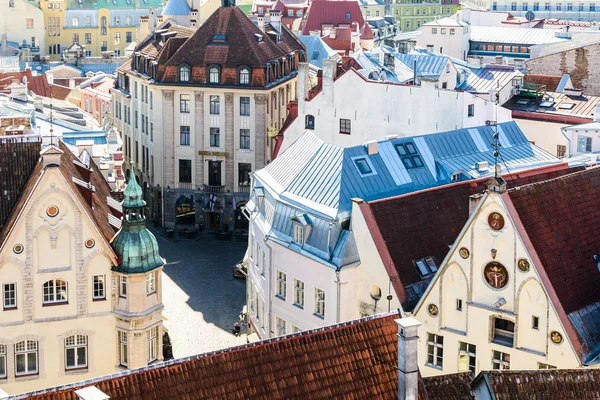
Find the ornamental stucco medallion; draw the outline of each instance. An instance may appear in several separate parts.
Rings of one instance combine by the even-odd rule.
[[[95,244],[95,243],[94,239],[90,238],[86,240],[85,245],[88,248],[93,248]]]
[[[492,212],[488,217],[488,223],[491,228],[495,230],[501,230],[504,226],[505,223],[504,218],[500,213],[496,212]]]
[[[527,272],[530,268],[530,264],[528,260],[524,258],[520,258],[517,262],[518,269],[523,272]]]
[[[24,248],[25,247],[21,244],[15,244],[13,247],[13,252],[16,254],[21,254],[23,252]]]
[[[562,343],[563,339],[562,335],[558,332],[556,331],[552,331],[550,334],[550,338],[553,343],[558,344]]]
[[[470,253],[468,249],[464,247],[463,247],[459,249],[459,254],[461,258],[466,259],[469,257]]]
[[[427,310],[430,315],[435,317],[436,316],[438,315],[439,311],[438,306],[434,304],[430,304],[427,306]]]
[[[498,289],[502,289],[507,285],[508,281],[508,272],[506,268],[502,264],[498,262],[490,262],[485,266],[483,271],[486,282],[493,288]]]

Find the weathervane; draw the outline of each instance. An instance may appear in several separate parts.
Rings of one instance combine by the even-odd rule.
[[[52,92],[50,92],[50,145],[52,146],[54,145],[53,140],[53,101]]]

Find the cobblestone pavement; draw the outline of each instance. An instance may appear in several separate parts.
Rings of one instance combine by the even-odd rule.
[[[197,240],[170,241],[157,234],[161,256],[167,260],[163,275],[163,296],[165,325],[169,332],[173,346],[174,357],[179,358],[233,346],[245,343],[245,335],[236,338],[231,332],[233,325],[239,318],[239,314],[245,303],[245,280],[232,278],[232,266],[243,258],[247,244],[243,242],[232,242],[209,240],[205,236]]]

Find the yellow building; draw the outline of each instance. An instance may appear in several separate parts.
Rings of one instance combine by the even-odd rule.
[[[111,51],[117,56],[124,56],[126,47],[136,40],[136,32],[138,28],[141,16],[148,16],[152,8],[155,14],[163,5],[163,0],[42,0],[41,5],[46,25],[46,48],[43,53],[49,55],[52,61],[60,60],[62,52],[75,43],[85,47],[85,56],[101,56],[102,52]]]
[[[125,369],[142,367],[162,359],[162,313],[161,273],[163,261],[158,255],[156,240],[145,228],[139,207],[144,202],[135,194],[142,192],[138,184],[130,182],[124,197],[130,201],[121,205],[110,197],[110,188],[89,156],[77,157],[61,142],[40,152],[41,137],[33,135],[18,141],[0,140],[0,156],[4,168],[22,172],[1,186],[5,195],[0,200],[0,215],[3,224],[0,230],[0,286],[3,308],[0,313],[0,387],[10,395],[114,373]],[[135,240],[144,242],[146,252],[142,255]],[[120,222],[121,213],[127,216]]]

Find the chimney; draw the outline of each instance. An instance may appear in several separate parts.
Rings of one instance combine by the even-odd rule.
[[[475,210],[479,204],[484,194],[478,193],[470,196],[469,197],[469,215],[472,215]]]
[[[90,386],[85,388],[74,391],[77,396],[77,400],[109,400],[110,397],[94,386]]]
[[[265,32],[264,25],[264,16],[260,15],[258,16],[257,17],[257,25],[259,29],[263,32]]]
[[[329,38],[331,39],[335,39],[336,37],[336,32],[335,28],[332,28],[329,32]]]
[[[376,140],[372,140],[365,143],[365,148],[366,146],[368,155],[373,155],[378,154],[378,143]]]
[[[281,11],[279,10],[275,10],[271,9],[270,12],[270,23],[273,28],[279,33],[283,32],[282,31],[281,24]]]
[[[37,95],[34,99],[33,104],[36,111],[43,111],[43,102],[42,97],[38,96]]]
[[[337,61],[333,59],[325,59],[323,61],[322,76],[323,74],[322,85],[322,92],[324,96],[325,103],[330,106],[333,106],[334,98],[334,81],[336,77],[337,67]]]
[[[299,110],[300,114],[304,114],[305,110],[304,108],[305,104],[305,100],[308,96],[309,88],[310,90],[309,69],[309,64],[306,62],[300,62],[298,70],[298,96]]]
[[[310,32],[310,36],[319,36],[319,37],[321,36],[321,32],[318,30],[311,30]]]
[[[5,32],[1,37],[2,51],[4,56],[8,56],[9,55],[8,52],[7,39],[7,35]]]
[[[594,112],[594,119],[596,122],[600,122],[600,102],[596,104]]]
[[[159,18],[161,20],[160,22],[162,23],[162,16],[158,16],[155,20],[154,12],[154,8],[150,8],[148,12],[148,19],[149,17],[148,26],[148,34],[152,34],[154,32],[156,24],[157,24]]]
[[[488,179],[487,185],[488,191],[492,192],[501,193],[499,194],[506,192],[506,188],[507,184],[505,180],[500,175],[501,169],[500,165],[495,165],[495,176],[489,180]]]
[[[140,23],[138,33],[138,43],[139,43],[149,35],[149,16],[141,16],[140,19]]]
[[[467,66],[471,68],[474,68],[479,69],[483,67],[483,57],[479,56],[468,56],[467,59]]]
[[[461,10],[462,20],[463,21],[469,23],[471,22],[471,14],[472,10],[469,8],[464,8]]]
[[[421,323],[411,316],[394,320],[398,326],[398,400],[418,400],[418,381],[419,377],[418,362],[418,329]]]

